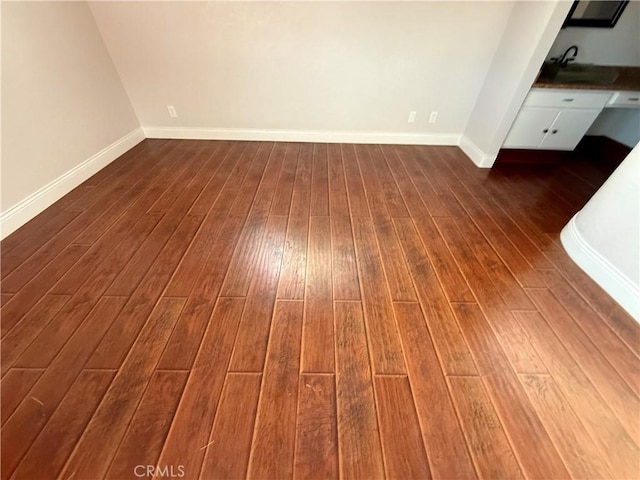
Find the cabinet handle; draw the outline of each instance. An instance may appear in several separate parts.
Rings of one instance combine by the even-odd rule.
[[[555,134],[559,131],[557,129],[553,129],[555,130],[551,130],[553,131],[550,133]]]
[[[575,100],[572,98],[566,98],[562,100],[565,102],[572,102]]]
[[[640,97],[629,97],[628,100],[631,101],[636,101],[640,100]]]
[[[546,133],[550,130],[548,129],[542,129],[544,130],[541,132]]]

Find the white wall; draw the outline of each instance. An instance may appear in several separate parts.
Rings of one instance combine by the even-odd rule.
[[[561,236],[563,244],[571,257],[615,299],[640,322],[640,188],[640,145],[637,145],[605,183],[564,229]]]
[[[131,140],[106,153],[62,181],[61,177],[140,126],[86,3],[78,2],[2,2],[2,184],[1,203],[3,236],[59,198],[110,160],[108,156],[131,147]]]
[[[640,142],[640,108],[606,108],[598,117],[587,133],[587,135],[600,135],[608,137],[631,148]]]
[[[613,29],[599,28],[568,27],[560,31],[549,53],[549,58],[561,55],[572,45],[576,45],[580,48],[576,61],[580,63],[593,63],[603,65],[630,66],[640,66],[640,1],[632,0],[627,6]]]
[[[349,132],[387,132],[442,135],[454,141],[464,129],[510,12],[512,2],[191,2],[94,2],[90,6],[143,127],[184,127],[198,129],[206,135],[206,129],[279,130]],[[168,118],[167,105],[175,105],[179,118]],[[438,123],[428,124],[430,111],[439,111]],[[415,123],[406,122],[410,110],[418,111]]]
[[[507,26],[503,33],[478,98],[465,129],[462,149],[480,166],[487,167],[491,166],[514,120],[521,105],[537,75],[539,69],[571,6],[571,1],[522,1],[514,3]]]

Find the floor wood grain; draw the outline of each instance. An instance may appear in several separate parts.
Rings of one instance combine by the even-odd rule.
[[[431,478],[431,475],[408,380],[406,376],[376,376],[374,380],[379,422],[386,476],[393,479],[412,478]]]
[[[514,479],[525,478],[519,465],[494,406],[485,390],[482,380],[478,377],[451,377],[449,381],[452,394],[470,450],[479,474],[483,478],[505,478]]]
[[[178,402],[182,394],[188,372],[184,371],[178,371],[156,370],[153,375],[141,400],[113,459],[106,476],[110,478],[136,478],[134,470],[138,464],[141,457],[155,461],[159,456],[177,407]]]
[[[301,301],[279,300],[276,304],[265,365],[249,463],[247,477],[252,478],[292,478],[294,464],[297,404],[300,364],[300,350],[301,346],[303,306]]]
[[[612,169],[578,155],[547,165],[501,164],[490,170],[477,169],[457,147],[174,140],[145,140],[5,239],[1,245],[1,479],[38,478],[141,478],[139,474],[192,479],[232,478],[309,479],[640,478],[640,326],[570,260],[559,241],[559,231],[607,178]]]
[[[255,373],[232,373],[228,373],[209,441],[206,447],[206,452],[200,476],[201,479],[218,478],[241,478],[245,476],[250,455],[255,418],[261,383],[261,374]]]
[[[334,478],[338,476],[337,420],[336,415],[335,380],[334,375],[318,374],[304,374],[300,376],[298,407],[298,416],[296,430],[296,446],[294,470],[294,479]]]

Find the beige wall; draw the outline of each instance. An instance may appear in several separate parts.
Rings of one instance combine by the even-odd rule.
[[[4,212],[77,166],[139,126],[137,119],[86,3],[79,2],[2,2],[2,184],[1,205]]]
[[[512,2],[470,2],[191,2],[94,2],[90,6],[143,127],[171,126],[176,127],[296,130],[347,132],[398,132],[459,135],[464,129],[507,20]],[[167,105],[175,105],[179,118],[168,118]],[[427,123],[430,111],[440,111],[437,123]],[[410,110],[417,111],[416,123],[407,123]]]

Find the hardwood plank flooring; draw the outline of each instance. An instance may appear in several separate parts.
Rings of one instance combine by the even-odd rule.
[[[190,368],[202,343],[203,335],[215,306],[218,293],[223,281],[225,273],[233,252],[233,246],[239,235],[244,219],[240,217],[229,217],[225,223],[211,253],[203,265],[203,269],[197,277],[195,285],[189,297],[175,329],[163,353],[159,366],[161,368]]]
[[[166,298],[159,301],[140,334],[139,338],[109,387],[87,427],[76,444],[61,473],[62,478],[77,474],[79,478],[99,478],[104,476],[119,446],[134,415],[162,351],[176,322],[185,299]]]
[[[492,402],[513,445],[517,457],[525,475],[537,478],[564,478],[569,475],[551,439],[527,398],[523,387],[508,361],[479,307],[474,304],[459,304],[454,306],[455,312],[480,371],[482,379],[485,383]],[[536,456],[529,455],[526,449],[532,444],[536,444]],[[544,464],[538,461],[541,455],[545,458]]]
[[[7,320],[3,323],[0,328],[3,338],[9,330],[11,330],[20,319],[45,295],[61,276],[74,265],[88,250],[88,246],[84,245],[70,245],[52,262],[48,265],[17,293],[5,303],[4,302],[0,311],[0,315]]]
[[[4,335],[0,344],[0,348],[2,352],[1,361],[3,377],[10,367],[22,354],[57,313],[63,307],[70,297],[61,295],[48,295],[43,297],[29,313],[23,318],[21,322],[6,335]]]
[[[333,319],[332,284],[330,220],[328,216],[314,216],[310,218],[306,281],[301,364],[301,371],[317,373],[334,373],[334,342]]]
[[[247,474],[248,478],[291,478],[293,474],[295,447],[297,401],[299,380],[303,306],[301,301],[279,300],[276,304],[269,343],[267,360],[265,364],[259,401]]]
[[[557,385],[551,376],[530,374],[521,376],[522,382],[535,408],[553,439],[571,474],[577,478],[616,478],[608,466],[602,453],[587,433],[566,399],[562,395]]]
[[[236,478],[472,479],[477,478],[640,478],[640,326],[569,259],[558,240],[559,231],[611,172],[577,155],[558,165],[504,164],[487,171],[478,169],[455,147],[172,140],[144,140],[4,240],[1,245],[1,479],[62,478],[139,478],[140,473],[191,479]]]
[[[261,383],[261,373],[228,373],[209,441],[206,447],[206,452],[200,476],[204,479],[215,478],[243,478],[246,473],[251,447],[255,418]],[[233,441],[228,440],[233,437]]]
[[[78,377],[42,431],[33,443],[17,468],[12,478],[28,479],[41,478],[55,478],[64,464],[94,413],[99,403],[112,380],[115,372],[107,370],[84,370]]]
[[[10,417],[12,413],[45,370],[41,369],[13,369],[0,381],[0,400],[2,408],[1,415],[1,424],[4,425],[6,419]]]
[[[507,438],[500,420],[490,399],[484,388],[482,380],[478,377],[450,377],[449,381],[452,394],[470,450],[479,473],[482,478],[506,478],[513,479],[524,478],[523,474]]]
[[[3,426],[1,432],[4,446],[2,456],[2,472],[11,471],[56,410],[56,409],[71,387],[106,330],[122,307],[124,299],[117,297],[102,297],[98,304],[58,355],[41,376]],[[38,358],[27,357],[26,363],[38,363]]]
[[[405,376],[378,376],[374,379],[379,422],[386,476],[393,479],[414,478],[431,478],[431,474],[421,435],[408,380]]]
[[[445,298],[442,286],[439,282],[433,266],[429,261],[412,221],[405,219],[397,219],[396,224],[396,230],[404,250],[418,294],[421,306],[424,311],[431,335],[440,355],[443,369],[446,374],[477,374],[473,360],[457,323],[454,319],[450,305]]]
[[[278,283],[279,268],[282,260],[283,248],[286,226],[286,217],[278,216],[270,216],[263,239],[257,250],[257,259],[256,272],[246,297],[246,302],[234,348],[230,366],[231,371],[252,371],[259,372],[263,370],[270,334],[270,329]]]
[[[182,465],[191,478],[196,477],[201,468],[204,455],[213,423],[220,394],[222,390],[245,299],[233,298],[221,298],[218,302],[203,337],[186,385],[158,462],[164,465]]]
[[[394,306],[407,362],[409,380],[412,388],[416,408],[432,474],[436,478],[457,478],[474,479],[476,475],[446,384],[446,379],[431,339],[424,316],[418,304],[408,303],[396,303]],[[436,410],[439,415],[432,415]]]
[[[576,322],[569,316],[561,305],[547,288],[539,290],[532,290],[530,294],[538,306],[540,312],[545,318],[552,317],[557,318],[556,322],[551,322],[551,327],[559,338],[566,346],[567,351],[583,366],[586,374],[621,421],[625,428],[636,442],[640,442],[640,425],[637,421],[637,414],[640,409],[639,400],[635,394],[617,373],[612,372],[612,366],[599,351]]]
[[[361,302],[335,302],[336,342],[336,370],[338,442],[340,473],[342,478],[384,478],[384,471],[372,377]]]
[[[359,271],[362,297],[373,369],[374,373],[395,374],[401,374],[405,373],[404,359],[399,337],[392,310],[392,305],[388,287],[385,280],[381,258],[381,254],[375,241],[375,235],[372,220],[365,218],[355,218],[353,228],[357,260]]]
[[[159,456],[177,407],[178,402],[182,394],[188,372],[184,371],[178,371],[156,370],[153,375],[120,444],[106,476],[112,478],[135,478],[134,468],[139,464],[139,458],[145,458],[154,463]]]
[[[536,342],[538,350],[549,367],[551,374],[588,432],[598,444],[599,450],[608,460],[615,478],[632,478],[637,475],[640,455],[637,444],[629,435],[610,407],[587,377],[585,370],[567,351],[565,346],[551,330],[544,318],[537,312],[516,312],[516,316]]]
[[[332,258],[333,290],[333,300],[360,300],[360,289],[358,279],[357,269],[353,239],[351,233],[351,223],[348,216],[336,216],[331,218],[331,236]]]
[[[296,430],[296,445],[294,469],[294,479],[336,478],[338,474],[337,429],[335,389],[335,379],[333,375],[313,374],[302,374],[300,377],[298,407],[298,414]]]
[[[473,250],[466,241],[467,226],[449,218],[438,218],[437,224],[455,256],[460,267],[478,298],[478,304],[487,318],[495,319],[490,324],[510,361],[516,370],[521,373],[546,373],[545,368],[524,332],[513,318],[512,311],[503,299],[504,293],[494,281],[495,276],[484,271]],[[515,289],[521,290],[518,284]]]
[[[295,299],[302,300],[304,296],[305,281],[306,277],[307,250],[309,223],[309,208],[310,192],[306,190],[294,190],[292,194],[286,237],[278,289],[278,299]]]

